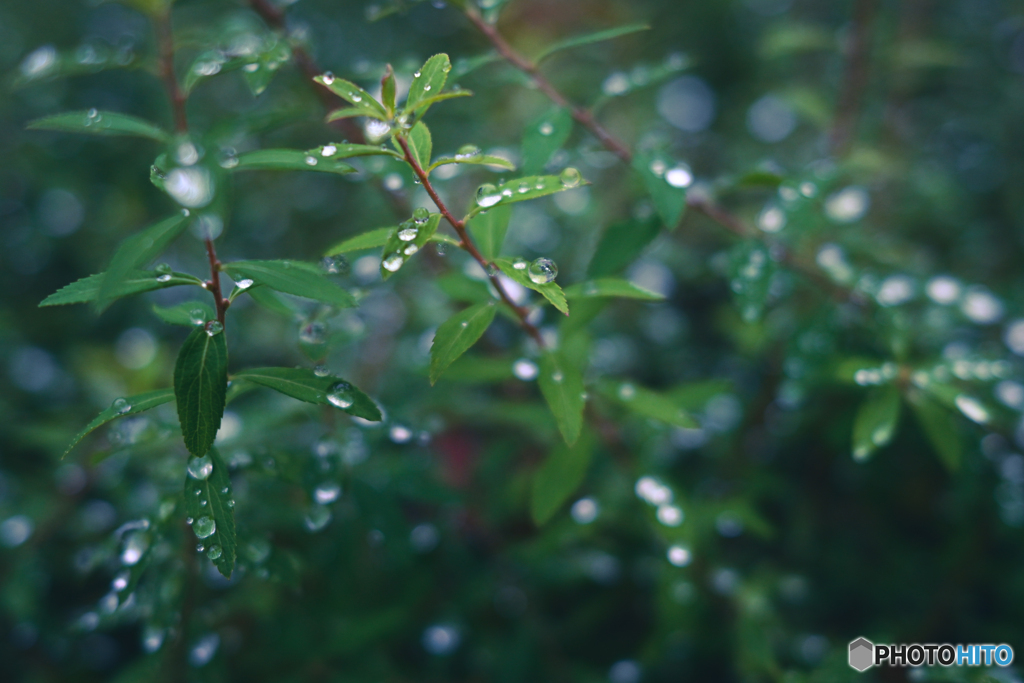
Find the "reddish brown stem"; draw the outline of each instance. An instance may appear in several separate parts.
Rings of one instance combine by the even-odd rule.
[[[172,108],[176,132],[181,133],[187,133],[188,129],[186,106],[186,96],[180,88],[176,76],[174,66],[174,47],[170,8],[165,13],[158,17],[154,23],[159,49],[159,70]]]
[[[484,257],[479,251],[468,234],[464,221],[455,218],[441,199],[432,185],[427,174],[412,154],[407,142],[402,136],[395,137],[402,149],[406,160],[441,213],[458,235],[461,241],[460,246],[472,256],[484,270],[501,299],[518,317],[521,325],[540,347],[544,348],[545,344],[539,330],[527,318],[529,309],[517,305],[508,294],[495,272],[495,265]]]
[[[211,271],[211,277],[205,284],[207,288],[212,294],[215,302],[217,319],[223,327],[225,323],[225,314],[227,309],[230,304],[229,300],[223,296],[219,275],[222,264],[218,259],[213,241],[212,239],[206,238],[205,244]]]

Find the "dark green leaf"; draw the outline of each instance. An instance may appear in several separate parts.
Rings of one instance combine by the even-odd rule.
[[[172,389],[168,388],[115,400],[112,406],[102,412],[80,432],[76,434],[63,453],[62,458],[67,456],[74,447],[87,435],[101,426],[117,418],[139,413],[169,402],[174,399],[174,393]]]
[[[295,306],[281,298],[278,294],[268,287],[259,285],[255,285],[246,290],[246,293],[257,303],[267,309],[285,316],[291,318],[298,314],[302,313],[299,307]]]
[[[371,421],[380,421],[382,417],[379,409],[371,398],[342,378],[331,376],[318,376],[312,370],[301,368],[271,368],[247,369],[233,376],[234,380],[246,381],[268,387],[293,398],[310,403],[322,405],[333,405],[352,415]],[[332,389],[343,383],[344,396],[331,398]]]
[[[963,444],[957,424],[948,411],[923,392],[913,391],[908,396],[910,404],[923,431],[947,468],[951,471],[958,470],[962,461],[963,451]]]
[[[233,508],[234,504],[228,467],[215,448],[210,448],[205,457],[209,458],[212,469],[204,479],[198,479],[187,472],[184,487],[185,511],[193,531],[213,563],[224,577],[230,577],[235,565],[237,553],[237,539]]]
[[[186,95],[190,94],[196,85],[201,81],[210,77],[238,69],[247,63],[250,59],[238,57],[229,60],[221,50],[207,50],[196,56],[186,73],[182,83],[182,90]]]
[[[124,287],[125,281],[140,267],[155,259],[185,229],[189,218],[179,213],[149,227],[124,240],[115,253],[100,283],[96,299],[96,307],[101,311],[105,309]]]
[[[559,351],[549,351],[542,356],[538,381],[542,393],[549,406],[564,439],[570,445],[576,442],[582,428],[585,397],[582,374],[578,366],[572,362]]]
[[[555,281],[539,284],[534,282],[529,275],[530,264],[520,258],[515,260],[503,259],[498,259],[494,262],[506,276],[523,286],[538,292],[544,296],[555,308],[567,316],[569,311],[565,295],[559,285]]]
[[[326,87],[332,92],[352,105],[352,110],[357,112],[362,116],[369,116],[386,122],[389,117],[384,107],[361,88],[351,82],[332,76],[326,78],[321,75],[314,78],[314,81]],[[331,113],[328,117],[328,121],[342,117],[335,115],[348,110],[342,109]]]
[[[894,385],[890,384],[875,388],[867,396],[858,410],[853,427],[852,452],[854,459],[861,461],[865,460],[878,449],[888,444],[895,434],[900,414],[901,401],[899,389]]]
[[[213,444],[220,425],[226,400],[227,380],[227,350],[224,332],[209,334],[206,326],[199,326],[187,337],[179,352],[174,371],[174,390],[183,438],[188,451],[198,457],[204,456]]]
[[[468,221],[468,228],[473,240],[484,257],[489,260],[493,260],[500,254],[510,220],[512,210],[510,206],[499,205],[483,213],[478,214]]]
[[[770,291],[771,281],[776,269],[776,263],[771,257],[766,246],[759,242],[752,240],[739,243],[731,249],[729,270],[730,284],[734,299],[744,321],[753,322],[760,318],[764,310]]]
[[[588,185],[587,181],[581,179],[575,169],[568,169],[562,173],[567,180],[563,181],[561,176],[551,175],[525,177],[506,182],[498,186],[482,186],[483,191],[478,191],[476,205],[469,211],[467,219],[496,205],[506,205],[517,202],[530,200],[556,193]]]
[[[610,297],[640,299],[650,301],[657,301],[664,300],[664,295],[645,289],[626,280],[617,278],[602,278],[572,285],[565,290],[566,299],[606,298]]]
[[[662,394],[628,382],[607,382],[601,385],[601,393],[636,415],[645,418],[652,419],[681,428],[695,429],[700,427],[699,423],[682,407],[681,402],[676,400],[670,395]]]
[[[513,377],[513,363],[506,358],[490,358],[466,354],[454,361],[444,372],[443,380],[448,381],[479,383],[492,383],[507,380]]]
[[[343,308],[354,306],[355,301],[351,294],[335,285],[321,273],[316,265],[283,260],[274,260],[258,261],[238,261],[224,264],[223,269],[236,281],[247,278],[276,291],[312,299]]]
[[[411,218],[394,228],[382,250],[382,258],[380,270],[383,279],[387,279],[401,268],[417,253],[426,246],[434,235],[438,227],[440,219],[440,214],[429,214],[425,217]]]
[[[572,37],[556,42],[545,49],[535,58],[534,62],[538,64],[556,52],[612,39],[633,33],[649,30],[650,26],[643,24],[629,24],[588,34]]]
[[[496,306],[492,303],[485,303],[464,309],[441,324],[436,331],[431,349],[430,380],[433,385],[445,370],[460,356],[468,350],[484,333],[492,322],[496,312]]]
[[[733,390],[733,384],[728,380],[716,379],[688,383],[674,387],[666,392],[676,405],[685,410],[700,410],[704,408],[708,401],[718,395],[724,394]]]
[[[291,59],[292,55],[291,50],[286,41],[275,38],[270,38],[271,42],[260,51],[256,60],[251,61],[242,67],[242,71],[245,82],[254,96],[260,95],[268,86],[273,77],[279,70],[280,66]]]
[[[410,86],[405,105],[405,111],[410,112],[420,109],[420,115],[424,114],[427,106],[423,101],[440,94],[444,87],[451,67],[448,55],[442,53],[435,55],[428,59],[416,73]]]
[[[611,224],[604,232],[588,267],[588,275],[593,278],[608,276],[620,272],[635,260],[660,232],[660,226],[656,220],[632,220]]]
[[[572,131],[573,121],[571,114],[567,109],[557,106],[549,110],[527,125],[523,136],[522,149],[522,171],[529,174],[543,173],[545,167],[555,153],[564,145]]]
[[[657,211],[667,229],[672,230],[677,226],[683,214],[686,202],[686,188],[692,180],[689,169],[676,163],[664,154],[656,152],[635,154],[633,164],[634,168],[642,177]]]
[[[538,525],[542,525],[551,519],[583,482],[590,464],[596,441],[589,431],[584,433],[572,446],[560,445],[554,449],[533,477],[530,510],[533,521]]]
[[[203,323],[216,318],[213,308],[204,302],[194,301],[187,301],[168,307],[153,306],[154,313],[162,320],[170,324],[194,327],[200,324],[194,321],[200,317]]]
[[[170,138],[169,134],[154,124],[134,116],[106,111],[88,110],[90,111],[68,112],[38,119],[28,124],[29,129],[111,136],[129,136],[149,138],[161,142],[167,142]]]
[[[332,158],[324,158],[314,150],[307,151],[288,149],[265,149],[240,154],[237,158],[238,163],[232,169],[236,171],[253,170],[309,171],[339,174],[354,173],[355,169],[350,165]]]
[[[116,290],[110,295],[113,299],[135,294],[179,285],[201,285],[201,279],[182,273],[162,273],[154,271],[134,271],[124,278]],[[39,307],[93,302],[97,299],[99,288],[106,273],[99,273],[81,279],[62,288],[42,301]],[[157,279],[170,275],[169,279],[163,280]]]

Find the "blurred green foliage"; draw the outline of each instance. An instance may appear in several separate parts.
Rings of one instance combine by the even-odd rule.
[[[232,0],[41,1],[0,5],[0,284],[0,678],[17,681],[669,681],[1020,680],[1019,668],[852,671],[845,662],[848,641],[1022,643],[1024,534],[1024,192],[1024,4],[994,0],[728,0],[700,3],[657,0],[281,2]],[[416,159],[492,267],[475,263],[403,158]],[[228,318],[199,284],[211,276],[202,237],[215,237]],[[188,132],[171,104],[159,36],[171,37]],[[487,26],[538,66],[542,83],[495,51]],[[502,304],[487,275],[498,276],[521,310]]]

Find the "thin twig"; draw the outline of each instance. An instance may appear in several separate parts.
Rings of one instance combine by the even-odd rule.
[[[207,237],[205,244],[211,271],[211,279],[205,283],[206,287],[213,295],[215,302],[217,319],[223,327],[225,323],[225,314],[227,309],[230,304],[229,300],[223,296],[220,282],[219,273],[222,265],[217,256],[213,240]]]
[[[845,70],[834,121],[830,136],[830,146],[834,156],[843,156],[848,152],[854,137],[860,113],[863,96],[867,86],[872,24],[876,7],[876,0],[856,0],[853,12],[851,31],[847,48]]]
[[[169,9],[153,21],[159,47],[159,69],[172,110],[175,124],[175,128],[178,133],[188,133],[186,106],[186,96],[180,88],[176,76],[174,66],[174,46],[171,22],[171,10]]]
[[[502,300],[518,317],[521,325],[542,349],[546,346],[539,331],[528,319],[528,309],[517,305],[507,293],[496,272],[496,266],[482,255],[476,247],[466,229],[465,222],[454,217],[433,187],[426,173],[412,154],[407,142],[401,135],[395,137],[403,151],[406,160],[441,213],[456,232],[461,240],[460,247],[469,253],[482,267]]]

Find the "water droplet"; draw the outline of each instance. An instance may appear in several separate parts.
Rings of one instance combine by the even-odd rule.
[[[200,506],[203,507],[207,506],[208,505],[208,501],[205,499],[201,500],[200,501]]]
[[[121,415],[128,413],[131,409],[131,405],[126,399],[122,398],[118,398],[113,401],[111,408],[118,414]]]
[[[430,85],[426,85],[423,87],[423,91],[425,92],[429,92],[432,88],[432,86]]]
[[[654,174],[659,177],[663,176],[667,168],[665,162],[659,159],[655,159],[657,160],[652,161],[649,167],[650,171]]]
[[[506,188],[501,191],[501,196],[507,198],[509,198],[513,196],[513,192],[510,188]]]
[[[229,509],[233,509],[235,507],[236,503],[234,499],[229,499],[226,503],[226,504]]]
[[[988,422],[990,418],[989,411],[978,401],[972,397],[962,394],[955,397],[955,404],[963,414],[973,421],[979,424],[984,424]]]
[[[130,575],[128,571],[122,571],[114,578],[111,584],[112,589],[117,592],[123,591],[128,586]]]
[[[220,642],[220,638],[218,634],[214,633],[209,633],[198,639],[189,651],[188,660],[190,665],[197,668],[204,666],[210,662],[218,650]]]
[[[321,505],[327,505],[337,500],[341,493],[341,488],[339,484],[335,482],[325,482],[316,487],[313,493],[314,500]]]
[[[680,188],[685,188],[690,186],[693,181],[693,176],[689,167],[684,164],[680,164],[665,173],[664,178],[667,183],[673,187]]]
[[[671,564],[678,567],[683,567],[688,565],[692,559],[692,555],[689,549],[678,545],[673,545],[668,549],[667,556],[668,559]]]
[[[631,400],[635,397],[636,392],[635,387],[629,383],[625,383],[619,386],[618,394],[619,398],[626,401]]]
[[[455,156],[456,159],[465,160],[474,158],[480,156],[481,152],[480,148],[478,146],[471,144],[461,146]]]
[[[540,134],[544,136],[548,136],[552,135],[554,131],[554,127],[552,123],[548,122],[544,122],[540,125],[539,130]]]
[[[313,371],[316,377],[327,377],[330,373],[329,368],[325,365],[321,364],[314,367]]]
[[[329,508],[321,505],[316,505],[309,510],[304,520],[304,523],[307,530],[314,533],[323,529],[332,520],[332,514]]]
[[[212,202],[214,190],[212,177],[207,169],[200,167],[190,167],[186,168],[176,168],[169,172],[164,183],[164,190],[183,207],[200,208]]]
[[[520,258],[516,258],[513,263],[513,268],[516,270],[524,270],[528,268],[528,264],[524,259]]]
[[[421,72],[419,71],[417,71],[413,73],[414,78],[418,78],[421,76]]]
[[[375,119],[369,119],[365,125],[366,135],[372,140],[379,140],[389,134],[391,129],[390,125],[386,122]]]
[[[204,544],[200,543],[199,542],[196,546],[197,553],[198,552],[202,552],[206,549],[205,548]]]
[[[216,524],[215,520],[207,516],[202,516],[197,519],[193,526],[193,530],[197,538],[205,539],[213,535],[216,531]]]
[[[577,187],[580,183],[582,178],[580,173],[575,167],[566,167],[560,174],[560,180],[563,186],[569,188]]]
[[[321,78],[325,85],[331,85],[335,81],[335,77],[332,72],[328,71],[323,74]]]
[[[162,645],[165,635],[163,630],[148,624],[143,630],[142,637],[142,645],[145,651],[151,654],[159,650]]]
[[[496,277],[500,271],[497,265],[493,262],[488,262],[485,269],[488,277]]]
[[[221,546],[215,544],[208,549],[207,555],[210,560],[215,560],[219,559],[222,555],[222,550]]]
[[[528,184],[524,182],[518,186],[517,190],[520,194],[524,194],[528,192],[529,192],[530,188]]]
[[[423,207],[418,207],[413,213],[413,218],[416,223],[421,225],[425,223],[429,218],[429,210]]]
[[[418,252],[419,248],[416,244],[409,244],[402,252],[407,256],[411,256]]]
[[[514,376],[523,381],[530,381],[535,379],[539,373],[538,366],[533,362],[524,358],[522,358],[515,361],[512,368]]]
[[[582,498],[574,503],[571,509],[571,515],[575,522],[582,525],[590,524],[596,519],[600,511],[597,502],[590,498]]]
[[[186,523],[191,526],[192,525],[194,521],[192,517],[186,517]]]
[[[561,383],[564,379],[564,375],[561,371],[557,371],[552,374],[552,380],[557,383]]]
[[[254,63],[247,64],[242,67],[245,72],[252,73],[256,72],[260,67],[259,63],[254,62]]]
[[[311,155],[307,155],[304,160],[307,165],[312,166],[316,166],[318,162],[316,158]]]
[[[208,336],[213,337],[223,332],[224,326],[218,321],[214,320],[207,323],[205,330]]]
[[[322,157],[328,157],[334,155],[337,151],[337,147],[332,144],[327,144],[322,147],[321,152]]]
[[[354,404],[355,396],[353,386],[347,382],[338,382],[331,387],[327,396],[327,400],[333,405],[339,408],[344,409],[350,408]]]
[[[201,457],[191,457],[188,462],[187,469],[189,475],[193,478],[199,480],[207,480],[213,470],[212,458],[208,455]]]
[[[413,240],[417,237],[418,233],[417,228],[411,226],[402,228],[398,232],[398,236],[400,240],[408,242]]]
[[[253,286],[254,282],[252,279],[245,278],[240,280],[236,282],[236,286],[240,289],[245,290]]]
[[[480,207],[487,208],[495,205],[501,200],[501,196],[495,186],[489,183],[485,183],[478,188],[476,195],[476,202]]]
[[[201,309],[197,308],[193,309],[189,312],[189,317],[190,321],[193,326],[199,326],[205,324],[206,320],[206,313]]]
[[[180,165],[189,166],[196,164],[200,158],[200,151],[191,141],[186,141],[179,144],[175,151],[175,158]]]
[[[400,254],[394,253],[383,260],[382,264],[385,269],[391,272],[394,272],[401,268],[404,263],[404,257]]]
[[[351,96],[351,100],[355,103],[360,103],[362,100],[362,96],[357,93],[352,93]]]
[[[341,254],[336,256],[326,256],[321,259],[320,265],[324,272],[331,275],[342,274],[348,272],[349,266],[347,259]]]
[[[555,280],[558,273],[557,265],[550,259],[541,257],[533,261],[530,265],[528,270],[528,274],[531,281],[536,284],[546,284]]]
[[[443,242],[436,242],[435,245],[435,250],[438,255],[442,257],[446,256],[448,247],[447,243]]]

